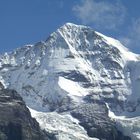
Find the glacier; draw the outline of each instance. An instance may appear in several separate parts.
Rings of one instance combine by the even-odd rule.
[[[34,45],[27,45],[17,49],[9,53],[0,54],[0,82],[10,89],[15,89],[22,97],[30,109],[32,116],[35,117],[42,127],[42,128],[57,134],[59,140],[69,140],[73,139],[77,140],[100,139],[98,130],[93,124],[97,126],[96,121],[97,116],[99,123],[104,128],[109,125],[110,129],[107,135],[111,134],[113,130],[122,132],[125,136],[129,136],[133,140],[140,140],[140,85],[140,55],[132,53],[117,40],[106,36],[96,31],[89,27],[81,25],[76,25],[71,23],[67,23],[54,32],[44,41],[40,41]],[[85,114],[89,114],[88,125],[79,116],[87,118]],[[103,132],[102,137],[108,140],[108,136]],[[60,125],[64,128],[56,127]],[[106,116],[102,119],[101,115]],[[46,126],[43,125],[45,122]],[[93,117],[95,113],[95,118]],[[110,140],[112,140],[111,135]]]

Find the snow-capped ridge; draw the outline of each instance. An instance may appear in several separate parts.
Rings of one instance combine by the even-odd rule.
[[[122,113],[126,111],[133,113],[139,109],[139,101],[140,97],[139,93],[140,89],[140,61],[139,56],[131,52],[120,43],[119,41],[101,34],[86,26],[69,23],[66,23],[50,35],[47,40],[38,42],[34,45],[28,45],[22,48],[19,48],[9,54],[10,53],[5,53],[5,55],[0,56],[0,81],[10,88],[18,91],[21,95],[28,106],[33,109],[40,112],[47,112],[44,116],[49,112],[55,111],[68,113],[79,106],[84,105],[86,114],[92,108],[91,104],[102,102],[107,104],[106,110],[110,111],[109,117],[118,113]],[[50,113],[50,116],[54,117],[58,115],[65,122],[65,117],[58,113]],[[39,116],[41,123],[48,120],[42,119],[42,114],[35,112],[41,116]],[[92,118],[94,111],[89,112]],[[53,124],[49,124],[52,128]],[[80,132],[80,129],[76,126]],[[87,138],[83,140],[89,139]]]
[[[59,34],[63,34],[63,37],[65,33],[70,33],[70,32],[74,34],[75,33],[78,31],[78,32],[81,31],[81,33],[83,29],[83,31],[86,30],[91,30],[100,37],[109,45],[111,45],[117,48],[117,50],[118,48],[124,58],[124,61],[128,61],[126,60],[131,61],[129,60],[134,61],[139,61],[140,59],[140,55],[130,52],[129,49],[122,45],[121,42],[113,38],[103,35],[103,34],[93,30],[93,29],[87,26],[82,25],[78,25],[71,23],[67,23],[65,24],[58,29],[57,31],[61,33]],[[68,40],[67,38],[64,39]],[[70,35],[69,37],[71,38]]]
[[[66,23],[59,28],[60,30],[60,28],[69,27],[70,28],[71,26],[71,28],[75,27],[79,28],[80,27],[86,28],[90,28],[90,27],[83,25],[79,25],[69,22]]]
[[[109,37],[106,36],[98,32],[96,32],[99,36],[103,37],[103,38],[107,44],[111,45],[119,49],[122,54],[125,58],[127,60],[139,61],[138,60],[139,57],[140,59],[140,55],[130,52],[129,49],[122,45],[121,42],[113,38]]]

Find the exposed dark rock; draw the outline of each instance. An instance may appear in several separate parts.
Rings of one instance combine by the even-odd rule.
[[[80,81],[81,82],[89,82],[87,78],[85,76],[78,72],[73,70],[74,71],[66,72],[68,73],[65,72],[61,72],[57,74],[60,75],[68,79],[78,82]]]
[[[46,132],[40,129],[38,122],[33,118],[31,116],[29,111],[24,102],[20,96],[16,91],[7,89],[1,89],[0,92],[0,140],[49,140],[48,136]],[[0,85],[2,85],[1,83]]]
[[[4,89],[4,87],[2,83],[0,81],[0,90]]]
[[[80,121],[80,125],[82,125],[85,129],[90,137],[96,137],[100,139],[101,140],[132,140],[129,137],[125,136],[120,132],[119,132],[115,126],[115,124],[108,116],[108,111],[106,105],[102,102],[96,102],[94,103],[88,103],[81,105],[71,112],[72,116],[76,118]]]

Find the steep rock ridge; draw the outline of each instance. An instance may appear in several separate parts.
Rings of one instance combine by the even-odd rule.
[[[105,36],[88,27],[84,26],[67,23],[52,34],[50,36],[46,41],[42,41],[33,45],[28,45],[22,48],[20,48],[10,53],[6,53],[0,56],[0,81],[6,86],[10,88],[15,89],[19,92],[28,106],[33,109],[39,111],[56,111],[58,114],[63,116],[63,112],[68,113],[80,120],[80,124],[85,128],[90,136],[107,139],[112,140],[118,137],[119,133],[114,122],[114,118],[112,116],[108,116],[109,111],[113,112],[117,116],[120,114],[129,117],[139,117],[139,107],[140,109],[139,101],[140,97],[139,93],[140,75],[140,56],[129,52],[119,41]],[[98,110],[102,106],[104,110],[108,110],[108,112],[104,112],[105,118],[101,117],[102,112],[96,110],[96,106]],[[99,127],[103,132],[102,138],[97,132]],[[92,120],[85,115],[92,111],[90,118],[99,118]],[[109,134],[114,133],[114,129],[116,134],[113,134],[112,139],[108,138]],[[88,119],[88,125],[85,126],[85,119]],[[135,135],[135,129],[133,134],[126,133],[126,135]],[[125,137],[120,134],[120,139],[125,139]],[[109,129],[107,134],[105,131],[106,126]],[[93,108],[93,111],[91,106],[95,106],[95,112]],[[121,123],[122,129],[126,130]],[[81,120],[80,116],[86,118]],[[86,112],[84,108],[89,108]],[[91,123],[95,125],[91,127]],[[103,119],[103,123],[100,123]],[[140,138],[136,136],[138,140]],[[77,117],[78,110],[79,112]],[[112,121],[109,117],[111,117]]]
[[[108,117],[108,112],[106,108],[105,104],[101,103],[89,103],[83,104],[72,111],[71,114],[80,121],[80,125],[84,127],[87,131],[87,134],[91,137],[96,137],[102,140],[102,139],[109,140],[131,140],[131,138],[122,134],[122,132],[118,131],[116,127],[114,122]]]
[[[0,91],[0,140],[49,140],[49,139],[46,132],[41,130],[40,131],[39,125],[36,121],[36,120],[31,117],[30,113],[21,97],[15,92],[17,91],[1,88]],[[2,85],[0,82],[0,86]]]

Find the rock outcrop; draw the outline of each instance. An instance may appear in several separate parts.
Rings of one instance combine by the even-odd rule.
[[[15,90],[4,89],[1,83],[0,84],[0,88],[1,86],[0,93],[0,140],[49,140],[49,139],[46,132],[40,129],[38,122],[33,118],[31,116],[29,111],[24,102],[20,96]]]

